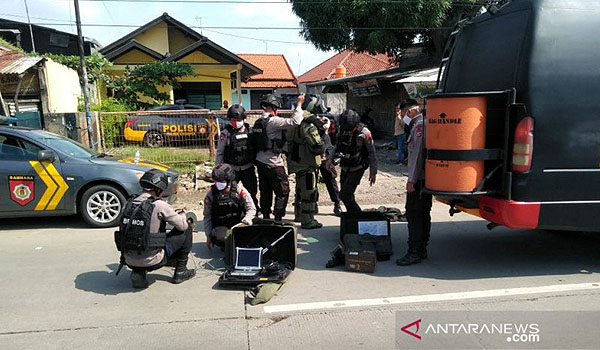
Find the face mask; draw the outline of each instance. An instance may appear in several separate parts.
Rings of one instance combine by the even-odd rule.
[[[220,191],[224,190],[227,186],[228,185],[227,181],[216,181],[215,184],[216,188]]]
[[[239,129],[244,125],[243,121],[231,120],[231,124],[235,129]]]
[[[410,125],[411,119],[411,118],[406,115],[403,118],[404,123],[408,125],[409,123]]]

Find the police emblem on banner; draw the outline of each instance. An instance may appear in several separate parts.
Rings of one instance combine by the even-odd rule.
[[[34,177],[32,176],[11,175],[9,178],[9,189],[11,200],[12,200],[22,206],[25,206],[31,202],[35,198],[34,193]]]

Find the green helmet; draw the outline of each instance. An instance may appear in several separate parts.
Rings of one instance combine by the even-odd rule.
[[[327,110],[321,97],[314,95],[308,95],[305,100],[302,106],[302,109],[311,113],[319,115],[327,113]]]

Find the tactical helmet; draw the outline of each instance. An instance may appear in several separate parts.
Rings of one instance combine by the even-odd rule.
[[[140,179],[139,182],[142,188],[146,189],[150,189],[157,190],[162,193],[167,189],[168,185],[168,176],[164,172],[157,169],[151,169],[146,171]]]
[[[304,102],[302,106],[302,109],[311,113],[319,115],[319,114],[323,114],[327,113],[327,109],[324,105],[324,101],[318,96],[312,95],[308,95]]]
[[[340,117],[340,126],[343,131],[347,131],[351,130],[356,127],[359,123],[360,121],[360,117],[356,111],[349,109],[343,112]]]
[[[227,112],[227,119],[231,120],[232,119],[236,119],[240,120],[246,119],[246,115],[244,107],[238,104],[235,104],[230,107],[229,108]]]
[[[215,181],[233,181],[235,178],[235,172],[231,167],[230,165],[224,163],[218,165],[213,168],[212,173],[212,179]]]
[[[280,109],[281,108],[281,104],[274,94],[267,94],[261,99],[260,106],[263,107],[270,106],[276,109]]]

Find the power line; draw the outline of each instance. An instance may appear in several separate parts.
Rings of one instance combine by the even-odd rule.
[[[258,41],[265,42],[265,41],[269,42],[280,43],[290,44],[307,45],[312,45],[311,43],[305,42],[294,42],[290,41],[272,40],[262,39],[256,38],[237,35],[233,34],[225,33],[213,30],[207,30],[205,29],[206,27],[203,28],[207,31],[223,35],[239,38]]]

